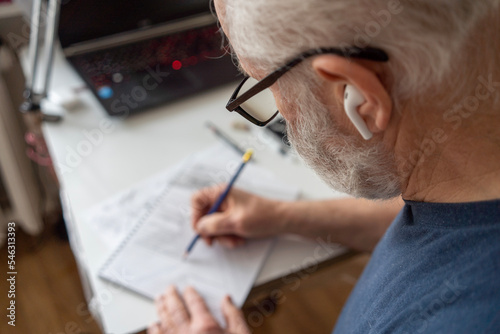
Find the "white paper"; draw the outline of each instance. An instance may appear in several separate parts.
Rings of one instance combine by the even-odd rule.
[[[170,180],[175,174],[175,170],[172,168],[168,170],[128,189],[116,195],[93,207],[86,212],[86,222],[92,229],[97,236],[111,249],[115,249],[123,240],[137,223],[141,217],[147,214],[155,200],[163,193],[168,185]]]
[[[190,225],[190,198],[193,192],[200,188],[229,181],[241,162],[241,156],[221,145],[198,154],[178,169],[178,174],[171,178],[163,193],[158,197],[150,210],[139,222],[102,268],[100,273],[100,277],[118,284],[149,298],[154,298],[161,294],[169,284],[174,284],[181,290],[190,285],[195,287],[205,299],[210,309],[219,321],[223,324],[223,318],[220,312],[220,303],[225,294],[229,294],[237,306],[241,306],[246,298],[272,245],[273,240],[254,240],[232,251],[216,245],[209,247],[202,242],[198,242],[186,261],[181,257],[195,234]],[[297,199],[298,189],[280,183],[271,174],[249,162],[234,185],[250,192],[271,198],[286,200]]]

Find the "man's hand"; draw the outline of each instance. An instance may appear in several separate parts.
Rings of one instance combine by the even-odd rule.
[[[170,286],[166,291],[156,302],[156,306],[160,321],[154,324],[148,328],[148,334],[249,334],[243,315],[234,305],[229,297],[225,298],[222,304],[222,311],[226,320],[227,328],[223,329],[212,316],[201,296],[192,288],[187,288],[182,297],[178,294],[177,290],[174,286]]]
[[[245,238],[254,238],[271,236],[276,235],[282,232],[281,221],[277,210],[283,202],[271,200],[256,196],[233,187],[221,206],[218,212],[205,216],[220,195],[224,192],[226,185],[222,184],[217,186],[203,189],[194,194],[191,201],[193,213],[192,216],[192,223],[193,229],[199,233],[209,245],[215,240],[224,246],[233,248],[244,243]]]

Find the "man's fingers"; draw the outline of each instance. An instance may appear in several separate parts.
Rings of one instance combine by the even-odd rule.
[[[186,305],[192,317],[195,318],[200,315],[209,315],[211,318],[211,314],[202,297],[196,292],[194,288],[190,287],[187,287],[184,293],[184,298],[186,302]]]
[[[224,212],[217,212],[212,214],[205,216],[201,218],[195,228],[198,233],[205,236],[218,236],[231,234],[235,234],[236,230],[236,224],[228,213]]]
[[[165,303],[166,303],[165,296],[161,295],[155,302],[159,319],[160,332],[163,333],[167,333],[168,329],[172,327],[172,322]]]
[[[211,332],[221,328],[212,315],[203,299],[192,287],[187,287],[184,293],[184,298],[188,309],[191,316],[192,325],[202,332]]]
[[[205,190],[200,190],[193,195],[191,199],[191,204],[192,214],[191,223],[193,230],[196,226],[196,225],[200,218],[204,216],[209,210],[210,206],[210,202],[208,198],[204,195]]]
[[[162,334],[160,326],[160,323],[154,323],[148,327],[147,334]]]
[[[191,198],[192,216],[192,226],[194,229],[199,219],[205,215],[213,204],[224,190],[226,185],[222,184],[216,186],[202,189],[194,193]]]
[[[226,296],[223,301],[222,306],[222,311],[224,316],[226,320],[227,328],[227,332],[232,333],[245,334],[249,334],[250,332],[245,321],[243,313],[234,305],[230,297]]]
[[[232,235],[226,235],[228,236],[223,236],[215,237],[214,240],[223,246],[229,248],[235,248],[241,246],[245,244],[245,239],[238,236]]]
[[[169,286],[165,294],[165,303],[168,314],[173,324],[178,327],[181,327],[185,325],[189,322],[189,315],[183,301],[179,295],[176,288],[173,286]]]
[[[213,237],[202,237],[202,238],[204,241],[208,246],[212,246],[214,239]]]

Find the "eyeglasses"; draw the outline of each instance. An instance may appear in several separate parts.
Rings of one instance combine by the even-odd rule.
[[[336,48],[322,48],[306,51],[286,64],[259,81],[251,77],[245,77],[235,90],[225,108],[231,112],[235,111],[248,120],[258,126],[266,126],[279,112],[274,97],[269,87],[273,85],[278,79],[291,69],[306,59],[313,56],[324,54],[333,54],[344,57],[370,60],[381,62],[385,62],[389,60],[388,55],[382,50],[375,48],[363,48],[352,47],[344,49]]]

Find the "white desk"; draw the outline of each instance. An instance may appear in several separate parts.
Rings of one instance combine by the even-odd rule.
[[[256,159],[259,164],[275,172],[280,179],[300,187],[305,198],[323,198],[337,196],[310,171],[299,163],[293,163],[268,148],[257,136],[233,130],[230,126],[232,120],[241,118],[238,114],[226,112],[224,106],[234,86],[217,89],[199,96],[157,108],[126,119],[113,119],[108,117],[89,90],[79,95],[84,105],[78,110],[66,114],[60,124],[44,124],[43,130],[54,161],[61,186],[61,195],[72,248],[80,268],[82,279],[91,308],[106,333],[128,333],[140,330],[157,318],[152,302],[110,285],[97,277],[97,270],[112,250],[96,236],[83,219],[85,211],[96,204],[142,180],[160,172],[191,154],[214,144],[217,140],[210,131],[205,128],[204,122],[210,120],[245,146],[252,146],[256,151]],[[265,265],[256,283],[260,284],[332,256],[315,242],[280,240]],[[51,88],[57,90],[62,88],[83,86],[82,81],[58,51],[56,58]],[[102,141],[89,146],[85,132],[102,129],[102,122],[111,122],[112,128],[103,134]],[[67,165],[73,151],[79,151],[89,155],[81,157],[81,162],[74,168]],[[75,310],[84,316],[86,312]],[[68,171],[62,164],[73,170]]]

